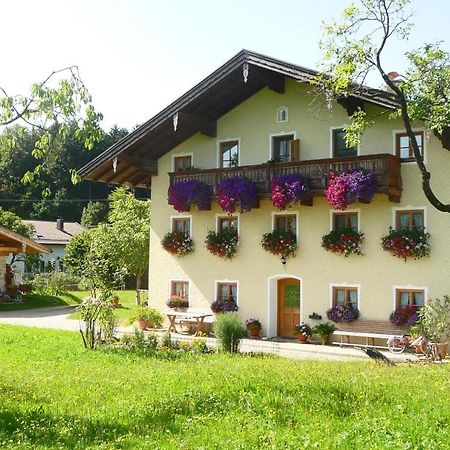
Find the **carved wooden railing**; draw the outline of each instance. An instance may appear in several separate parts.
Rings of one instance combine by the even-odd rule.
[[[285,174],[298,173],[308,180],[310,189],[313,196],[319,196],[323,194],[326,187],[327,177],[330,172],[340,172],[344,170],[358,168],[372,171],[376,174],[378,188],[376,192],[387,194],[390,201],[399,202],[401,197],[402,187],[400,164],[400,158],[391,154],[375,154],[371,155],[343,158],[333,158],[281,163],[242,166],[230,168],[194,169],[187,171],[169,173],[171,186],[180,181],[191,180],[197,180],[211,186],[212,195],[216,196],[219,183],[224,179],[236,176],[244,176],[256,184],[262,197],[271,193],[271,182],[273,178]]]

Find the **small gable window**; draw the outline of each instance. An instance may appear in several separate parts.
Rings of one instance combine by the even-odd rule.
[[[279,107],[277,111],[277,122],[281,123],[282,122],[288,122],[288,108],[286,107]]]

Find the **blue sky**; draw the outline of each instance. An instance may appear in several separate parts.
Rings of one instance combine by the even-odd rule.
[[[16,0],[2,3],[2,35],[3,39],[0,85],[12,93],[24,93],[31,83],[42,79],[53,70],[73,64],[78,64],[83,79],[93,95],[96,107],[105,114],[104,127],[108,129],[113,123],[130,128],[147,120],[238,52],[244,48],[315,69],[321,57],[318,42],[322,34],[321,22],[337,17],[351,0],[229,0],[225,1],[189,0],[149,1],[141,0],[52,0],[26,1]],[[403,51],[431,41],[442,40],[445,48],[449,50],[450,3],[446,0],[416,0],[413,4],[416,14],[413,20],[415,25],[409,42],[395,42],[390,46],[385,65],[387,69],[401,72],[404,68]]]

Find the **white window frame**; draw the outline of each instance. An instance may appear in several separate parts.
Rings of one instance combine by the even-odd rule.
[[[276,119],[277,117],[277,123],[285,123],[289,121],[289,108],[286,106],[279,106],[281,107],[277,108],[277,114]],[[280,115],[282,111],[286,111],[286,120],[280,120]]]
[[[190,156],[191,158],[191,167],[194,167],[194,153],[192,152],[180,152],[182,153],[173,154],[172,157],[172,172],[175,172],[175,158],[180,157],[185,157]]]
[[[189,219],[190,223],[190,232],[189,237],[192,238],[193,230],[193,224],[192,215],[181,214],[179,215],[171,215],[170,218],[170,232],[173,232],[173,219]]]
[[[353,284],[344,282],[342,283],[330,283],[329,286],[329,307],[332,308],[333,306],[333,288],[356,288],[357,290],[357,308],[360,312],[361,310],[360,306],[361,298],[361,284]]]
[[[392,290],[392,311],[396,311],[397,301],[397,290],[423,290],[424,292],[424,304],[428,303],[427,302],[428,296],[428,287],[419,286],[415,286],[410,284],[408,285],[393,285]]]
[[[216,141],[216,164],[217,168],[221,168],[221,144],[224,143],[233,141],[237,141],[238,143],[238,166],[242,165],[241,164],[241,137],[228,137],[230,138],[221,139]]]
[[[345,125],[337,126],[333,126],[329,127],[329,156],[330,158],[334,158],[333,153],[333,143],[334,139],[333,138],[333,134],[334,130],[338,130],[343,129],[348,126],[350,125],[348,124],[343,124]],[[361,137],[359,134],[359,142],[357,146],[357,155],[355,156],[360,156]]]
[[[219,231],[219,220],[223,218],[228,218],[231,216],[226,214],[216,213],[215,216],[215,230],[217,234]],[[240,213],[234,213],[230,215],[232,216],[237,217],[237,229],[238,237],[240,234]]]
[[[423,154],[424,164],[428,164],[427,155],[427,143],[428,139],[427,130],[423,127],[421,128],[412,128],[412,132],[423,132],[423,137],[422,148]],[[392,133],[393,146],[392,154],[396,157],[396,138],[397,134],[405,134],[407,130],[403,129],[395,129]],[[401,161],[402,166],[404,164],[408,165],[412,164],[416,164],[416,161]]]
[[[175,282],[181,282],[188,283],[188,297],[189,307],[191,307],[192,287],[191,279],[187,278],[179,277],[177,278],[170,278],[169,281],[168,290],[168,294],[167,298],[169,299],[171,297],[172,293],[172,283]]]
[[[407,205],[409,206],[399,207],[393,207],[392,210],[392,229],[396,231],[396,215],[397,211],[408,211],[413,210],[418,211],[416,210],[421,210],[423,211],[424,221],[424,225],[425,231],[428,231],[428,210],[427,206],[413,206]]]
[[[295,131],[283,131],[279,132],[269,133],[269,159],[271,159],[274,157],[273,154],[273,138],[276,137],[288,135],[293,135],[293,140],[297,140],[297,132]]]
[[[287,210],[282,212],[274,211],[272,211],[271,216],[271,230],[274,231],[275,229],[275,218],[278,216],[295,215],[296,217],[296,237],[297,243],[298,245],[300,241],[299,226],[299,212],[297,211],[291,211]]]
[[[333,218],[334,214],[339,213],[337,214],[353,213],[357,213],[357,231],[360,232],[361,228],[361,209],[357,208],[355,209],[347,209],[343,211],[341,210],[335,210],[337,209],[330,210],[330,231],[333,231]]]
[[[236,301],[236,305],[239,306],[239,299],[240,295],[239,290],[239,280],[222,279],[220,280],[214,280],[214,286],[215,290],[214,295],[214,301],[217,301],[218,293],[218,285],[221,284],[236,284],[236,297],[237,295]]]

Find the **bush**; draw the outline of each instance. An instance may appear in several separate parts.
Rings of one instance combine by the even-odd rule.
[[[164,319],[163,315],[157,309],[145,307],[140,307],[135,310],[129,317],[129,324],[133,324],[137,320],[141,319],[151,324],[152,329],[154,327],[158,328],[162,326]]]
[[[54,272],[52,273],[43,273],[36,275],[31,282],[32,290],[37,293],[57,296],[66,294],[69,290],[77,290],[81,279],[77,276],[64,272]]]
[[[450,296],[446,295],[441,299],[440,298],[428,300],[420,310],[419,314],[420,318],[420,324],[427,337],[438,342],[444,342],[450,340]]]
[[[214,323],[214,333],[222,350],[227,352],[236,353],[241,339],[245,336],[246,332],[241,322],[235,313],[224,313],[219,315]]]

